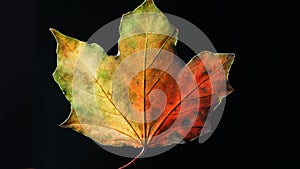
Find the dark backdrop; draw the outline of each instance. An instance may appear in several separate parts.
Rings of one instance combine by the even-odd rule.
[[[248,168],[252,167],[283,168],[297,168],[299,156],[299,149],[297,107],[299,99],[298,84],[299,73],[296,59],[299,55],[298,50],[297,14],[296,6],[288,2],[263,4],[258,1],[196,1],[187,0],[183,1],[156,0],[157,7],[163,11],[184,18],[199,27],[213,43],[218,52],[233,52],[237,55],[230,74],[230,82],[236,91],[227,97],[227,104],[221,121],[218,128],[207,142],[200,144],[196,141],[183,145],[179,145],[167,152],[152,158],[139,159],[131,168],[158,168],[171,165],[179,168],[179,164],[183,164],[188,168]],[[120,1],[112,0],[103,1],[55,0],[35,0],[37,1],[5,2],[0,14],[4,23],[2,27],[2,59],[1,70],[2,78],[1,82],[3,97],[1,115],[2,134],[1,134],[3,162],[0,168],[76,169],[89,168],[117,168],[131,160],[108,153],[89,139],[71,130],[57,127],[69,115],[69,104],[52,77],[56,64],[56,43],[49,31],[49,27],[53,27],[68,35],[85,41],[100,27],[138,6],[143,0]],[[178,54],[187,62],[194,55],[187,47],[179,43]]]

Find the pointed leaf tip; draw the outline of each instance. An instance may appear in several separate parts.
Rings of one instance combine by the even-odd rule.
[[[64,36],[66,35],[64,35],[55,29],[53,28],[49,28],[50,31],[53,35],[57,42],[59,41],[59,38]]]
[[[160,11],[156,6],[153,0],[145,0],[139,7],[135,9],[135,11],[144,12],[160,12]]]
[[[53,28],[49,28],[50,32],[55,36],[58,34],[60,33],[55,29]]]

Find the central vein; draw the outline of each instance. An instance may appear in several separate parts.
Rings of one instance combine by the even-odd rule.
[[[147,64],[146,66],[147,62],[147,52],[148,36],[148,18],[146,15],[147,21],[146,19],[145,36],[146,36],[145,38],[145,42],[144,59],[144,69],[143,74],[144,74],[143,91],[144,101],[143,99],[144,104],[143,105],[143,109],[144,113],[143,114],[144,118],[143,122],[144,120],[143,126],[144,124],[144,139],[145,137],[144,144],[148,143],[147,142],[147,125],[146,108],[146,72]],[[147,16],[147,13],[146,14]]]

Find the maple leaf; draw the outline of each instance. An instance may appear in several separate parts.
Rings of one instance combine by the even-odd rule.
[[[174,55],[178,31],[156,7],[152,0],[147,0],[133,11],[123,15],[120,27],[120,37],[118,45],[119,52],[118,56],[108,56],[98,44],[89,44],[64,35],[54,29],[50,29],[57,41],[57,67],[53,75],[56,81],[71,104],[71,112],[69,116],[60,126],[66,128],[70,128],[90,138],[103,145],[118,146],[132,146],[136,148],[142,148],[165,146],[195,139],[201,134],[209,112],[215,109],[224,97],[233,90],[228,83],[228,74],[235,55],[231,53],[213,53],[206,51],[202,52],[193,58],[188,64],[184,65]]]

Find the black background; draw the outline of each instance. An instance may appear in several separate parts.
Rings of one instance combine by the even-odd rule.
[[[228,96],[225,111],[218,128],[207,142],[200,144],[196,141],[183,145],[179,145],[167,152],[155,157],[137,160],[131,168],[160,168],[164,166],[172,166],[176,168],[183,164],[188,168],[250,168],[255,167],[278,168],[299,168],[299,151],[298,110],[299,95],[297,78],[299,78],[297,61],[299,40],[296,23],[298,22],[296,6],[287,1],[283,2],[275,2],[263,4],[257,1],[196,1],[187,0],[183,1],[155,0],[157,7],[163,11],[183,18],[190,21],[201,29],[213,43],[218,52],[232,52],[237,55],[230,74],[230,81],[236,92]],[[38,1],[5,2],[1,15],[3,24],[2,31],[1,82],[3,99],[1,113],[1,147],[2,162],[0,168],[31,168],[46,169],[117,168],[131,160],[108,153],[89,139],[73,131],[57,127],[69,115],[69,104],[52,77],[56,64],[56,43],[49,31],[49,27],[53,27],[68,35],[85,41],[97,30],[102,26],[138,6],[143,0],[119,1],[114,0],[104,1],[75,1],[42,0]],[[178,53],[186,62],[194,55],[183,45],[179,44]]]

